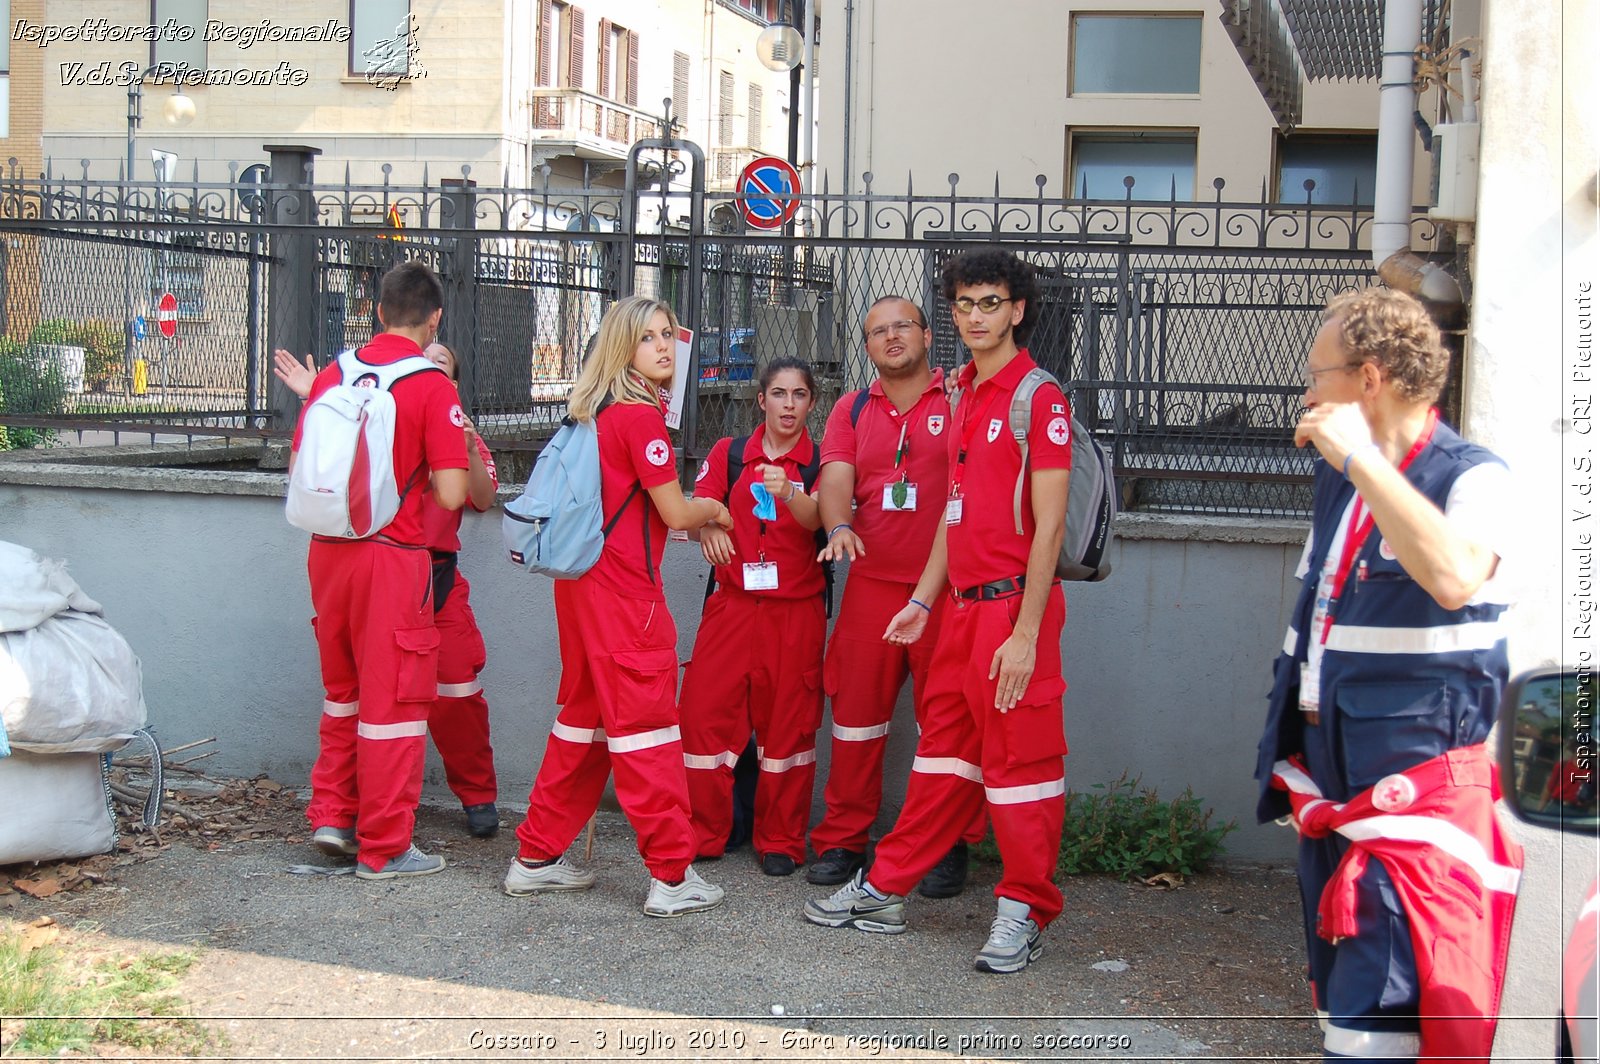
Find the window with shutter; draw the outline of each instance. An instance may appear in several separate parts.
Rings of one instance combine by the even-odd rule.
[[[625,90],[622,101],[631,107],[638,107],[639,34],[634,31],[626,31],[627,39],[627,57]]]
[[[599,36],[597,58],[597,89],[600,96],[610,98],[612,82],[612,50],[613,24],[607,19],[601,18],[599,25]]]
[[[570,7],[567,12],[566,43],[567,61],[563,81],[565,87],[582,89],[584,82],[583,76],[585,28],[585,16],[582,8]]]
[[[763,138],[762,119],[763,90],[761,86],[751,82],[748,87],[747,144],[760,152]]]
[[[718,145],[722,147],[731,146],[733,141],[734,105],[734,76],[729,72],[722,70],[719,74],[718,130]]]
[[[686,53],[674,52],[673,61],[673,85],[672,94],[674,115],[687,125],[690,67],[690,58]]]
[[[552,73],[555,44],[555,24],[554,5],[552,0],[539,0],[539,17],[535,50],[535,84],[540,87],[548,87],[554,84]]]

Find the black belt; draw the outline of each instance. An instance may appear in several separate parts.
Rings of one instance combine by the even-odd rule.
[[[979,600],[984,601],[1003,599],[1022,593],[1025,587],[1025,577],[1021,576],[973,586],[963,589],[953,589],[953,594],[957,599],[969,601]]]

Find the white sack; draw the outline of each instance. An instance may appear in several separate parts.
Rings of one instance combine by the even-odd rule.
[[[115,826],[103,780],[101,755],[87,753],[45,756],[16,753],[0,760],[0,856],[0,865],[24,861],[43,861],[81,857],[110,851],[116,842]]]
[[[101,605],[86,595],[65,569],[65,563],[45,558],[25,547],[0,540],[0,632],[26,631],[69,608],[80,612],[98,614],[102,612]]]
[[[140,662],[122,636],[99,616],[68,610],[28,631],[0,633],[0,719],[12,749],[40,753],[115,750],[129,740],[133,731],[146,725]]]

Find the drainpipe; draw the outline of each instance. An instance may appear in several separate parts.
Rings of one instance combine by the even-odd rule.
[[[843,193],[847,198],[852,188],[852,119],[854,74],[853,59],[854,0],[845,0],[844,31],[843,122]]]
[[[1384,20],[1372,250],[1374,269],[1387,285],[1434,303],[1461,304],[1463,296],[1459,283],[1438,264],[1426,262],[1411,251],[1409,228],[1415,135],[1412,118],[1418,100],[1413,85],[1415,49],[1421,40],[1423,0],[1387,0]]]

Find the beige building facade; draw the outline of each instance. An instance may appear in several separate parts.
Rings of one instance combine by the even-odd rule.
[[[1303,110],[1293,129],[1281,128],[1226,32],[1216,0],[1002,0],[977,8],[957,0],[820,0],[828,47],[819,54],[819,126],[817,160],[834,190],[860,191],[867,172],[878,189],[904,190],[908,174],[918,191],[938,194],[957,173],[963,195],[992,195],[998,178],[1001,195],[1034,196],[1042,174],[1045,195],[1119,199],[1127,193],[1121,178],[1132,174],[1134,199],[1214,200],[1219,193],[1229,201],[1305,203],[1305,179],[1317,180],[1314,203],[1328,205],[1371,204],[1370,178],[1353,187],[1352,176],[1376,156],[1377,95],[1374,80],[1303,82]],[[1426,167],[1418,170],[1418,196],[1429,190]]]
[[[12,57],[43,65],[41,151],[56,173],[76,174],[85,159],[91,175],[113,179],[126,163],[129,83],[150,65],[165,64],[143,78],[143,114],[134,152],[134,177],[153,178],[152,148],[175,154],[177,179],[227,180],[229,163],[265,162],[265,143],[318,147],[317,171],[321,180],[381,183],[412,184],[460,176],[464,165],[480,185],[538,185],[548,165],[556,183],[606,178],[638,138],[658,135],[665,100],[672,99],[681,134],[702,143],[713,168],[757,151],[786,152],[789,75],[768,70],[756,58],[756,37],[780,11],[774,0],[344,0],[30,0],[37,10],[11,42]],[[163,124],[163,110],[177,80],[194,104],[194,121],[180,129]]]

